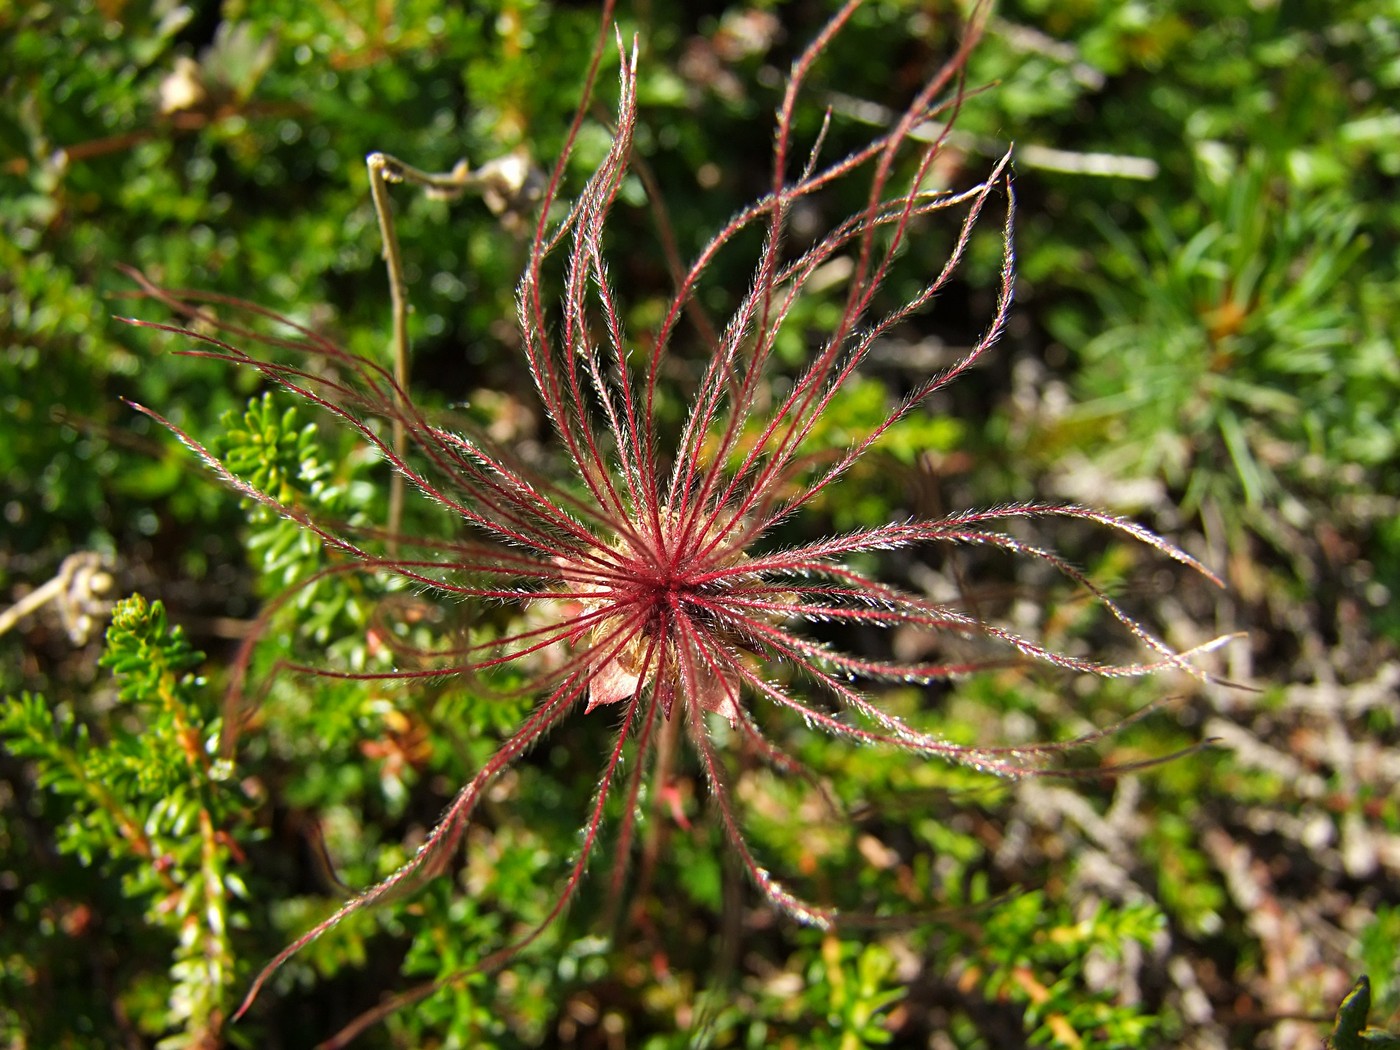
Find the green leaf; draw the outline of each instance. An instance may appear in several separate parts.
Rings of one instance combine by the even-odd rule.
[[[1371,990],[1369,978],[1362,974],[1339,1006],[1334,1027],[1326,1045],[1333,1050],[1400,1050],[1400,1036],[1395,1035],[1367,1025],[1367,1019],[1371,1006]]]

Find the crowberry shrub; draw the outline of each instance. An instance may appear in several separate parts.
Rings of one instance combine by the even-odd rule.
[[[456,518],[459,536],[443,541],[327,521],[243,477],[199,442],[152,412],[232,487],[303,527],[349,558],[339,567],[395,576],[444,599],[503,604],[514,610],[513,626],[436,655],[426,669],[318,673],[370,680],[414,680],[457,674],[477,685],[513,670],[516,692],[537,698],[532,711],[461,790],[415,855],[390,877],[354,898],[271,961],[250,990],[245,1008],[280,963],[350,915],[444,871],[491,783],[541,739],[573,717],[606,708],[618,727],[584,820],[580,847],[553,907],[532,933],[484,958],[481,968],[499,966],[537,937],[572,898],[598,845],[607,799],[622,790],[627,801],[613,847],[613,879],[620,884],[635,834],[635,810],[647,757],[670,726],[689,740],[720,826],[753,884],[774,907],[801,922],[828,928],[836,912],[797,896],[763,866],[746,841],[719,741],[735,741],[781,770],[800,774],[801,766],[764,732],[754,710],[767,704],[845,740],[963,764],[1007,777],[1052,772],[1055,755],[1092,739],[1010,748],[953,744],[883,709],[877,684],[943,680],[975,668],[975,663],[914,663],[846,653],[805,630],[816,623],[980,636],[1017,654],[1074,672],[1118,677],[1189,665],[1060,557],[1000,530],[1010,520],[1060,516],[1120,533],[1211,577],[1196,560],[1134,523],[1077,505],[1005,505],[922,520],[876,523],[812,542],[781,544],[774,534],[829,491],[896,426],[979,361],[1001,333],[1013,298],[1012,189],[1008,156],[968,189],[930,188],[964,93],[963,73],[977,27],[892,122],[863,147],[832,161],[822,157],[827,124],[812,143],[797,142],[795,115],[809,73],[860,5],[850,0],[795,60],[776,116],[769,191],[726,223],[681,273],[661,323],[641,337],[628,331],[607,263],[606,229],[628,168],[637,114],[637,53],[618,42],[620,96],[611,148],[571,203],[562,199],[566,168],[586,114],[581,104],[545,189],[517,299],[524,363],[551,431],[550,455],[527,457],[478,431],[445,425],[418,407],[388,367],[348,352],[316,331],[247,303],[140,282],[185,320],[178,324],[143,323],[201,341],[191,353],[248,367],[341,420],[423,495]],[[1052,650],[1021,634],[889,583],[853,565],[865,555],[935,545],[982,545],[1040,560],[1084,589],[1151,654],[1139,664],[1109,664]],[[995,315],[960,358],[916,384],[881,420],[837,454],[813,447],[819,423],[883,337],[930,306],[952,280],[985,213],[1000,210],[1003,248]],[[725,325],[712,331],[703,366],[678,420],[661,412],[673,340],[717,254],[751,230],[762,234],[752,278]],[[845,262],[846,292],[836,322],[788,382],[773,384],[779,335],[824,266]],[[877,298],[916,227],[940,216],[956,229],[948,259],[908,300],[891,309]],[[795,207],[850,178],[868,182],[865,206],[796,248],[789,229]],[[611,33],[605,20],[588,79],[591,90]],[[254,356],[237,344],[256,340],[293,355]]]

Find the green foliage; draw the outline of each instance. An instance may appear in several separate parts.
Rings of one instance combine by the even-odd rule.
[[[391,660],[391,653],[375,650],[375,616],[389,598],[379,579],[361,570],[336,575],[333,570],[346,567],[346,557],[298,522],[250,499],[244,545],[259,591],[273,603],[268,608],[279,626],[256,651],[251,679],[267,683],[263,703],[275,714],[286,758],[347,759],[345,751],[362,739],[379,737],[393,705],[338,683],[292,678],[278,671],[283,662],[308,662],[355,671]],[[297,513],[314,513],[353,526],[383,512],[383,486],[374,484],[374,460],[344,443],[329,450],[316,423],[303,423],[298,407],[280,407],[270,392],[250,400],[242,412],[226,412],[212,449],[238,476]],[[331,789],[332,798],[344,788]]]
[[[836,1050],[856,1050],[860,1047],[887,1045],[891,1040],[891,1033],[881,1023],[883,1015],[907,993],[895,978],[895,958],[890,952],[877,945],[867,945],[863,949],[830,936],[823,941],[820,968],[814,968],[808,1002],[814,1008],[826,1008],[828,1045]]]
[[[243,856],[235,838],[246,832],[247,808],[229,762],[216,756],[221,724],[194,670],[204,659],[188,645],[181,630],[168,625],[164,607],[136,595],[120,603],[114,611],[102,663],[113,671],[119,704],[102,726],[100,738],[68,708],[52,709],[41,697],[25,694],[7,704],[0,716],[0,738],[11,755],[33,764],[36,785],[65,803],[66,815],[54,830],[58,849],[97,869],[102,879],[118,879],[122,896],[140,908],[141,923],[160,933],[171,959],[164,1003],[145,1000],[138,985],[114,990],[125,1002],[125,1011],[140,1030],[159,1039],[162,1050],[204,1046],[219,1037],[234,991],[236,967],[231,937],[247,892],[235,868]],[[28,995],[19,1032],[34,1039],[64,1018],[44,1016],[51,1005]],[[23,911],[42,906],[55,886],[29,886]],[[7,967],[6,982],[19,1000],[23,976]]]
[[[343,449],[335,464],[327,458],[315,423],[302,424],[296,407],[280,409],[269,392],[249,401],[243,412],[229,411],[222,416],[219,437],[210,448],[241,478],[295,512],[320,512],[332,520],[363,520],[363,515],[350,515],[352,505],[374,501],[374,486],[364,480],[366,460]],[[289,592],[329,563],[322,540],[292,519],[281,516],[264,504],[248,501],[250,531],[244,546],[258,571],[260,587],[269,599]],[[363,623],[364,613],[347,610],[346,603],[353,591],[314,584],[297,589],[296,602],[300,632],[323,643],[345,635],[346,620]]]
[[[1061,332],[1067,342],[1083,344],[1086,401],[1068,423],[1100,418],[1112,429],[1122,471],[1164,477],[1183,492],[1188,510],[1205,504],[1234,516],[1309,484],[1345,484],[1345,479],[1318,476],[1328,453],[1367,472],[1394,460],[1400,439],[1388,406],[1400,391],[1400,360],[1376,318],[1367,316],[1360,298],[1360,260],[1367,249],[1362,208],[1344,191],[1300,186],[1258,151],[1239,159],[1219,145],[1201,151],[1200,176],[1192,204],[1172,214],[1149,213],[1150,256],[1142,254],[1119,229],[1105,228],[1114,245],[1113,266],[1126,267],[1097,289],[1106,325],[1086,342],[1079,333]]]
[[[1330,1050],[1400,1050],[1400,1037],[1367,1025],[1367,1018],[1371,1008],[1371,988],[1368,976],[1362,975],[1339,1006],[1335,1024],[1326,1044]]]
[[[1075,918],[1065,903],[1048,900],[1042,891],[1022,892],[1003,900],[987,902],[984,889],[973,888],[985,936],[961,945],[966,959],[963,980],[994,1001],[1014,1004],[1024,1011],[1025,1027],[1032,1046],[1130,1048],[1151,1045],[1161,1022],[1139,1006],[1120,1002],[1116,992],[1092,990],[1086,983],[1085,971],[1091,960],[1110,964],[1121,961],[1130,945],[1149,946],[1165,925],[1164,915],[1148,901],[1116,906],[1101,901],[1085,917]]]
[[[1394,131],[1400,124],[1394,89],[1400,85],[1400,44],[1391,0],[1360,0],[1334,6],[1324,23],[1314,12],[1274,5],[1245,9],[1215,0],[1153,4],[1024,2],[1000,9],[1008,28],[977,55],[976,79],[1000,79],[1003,86],[972,101],[965,125],[1013,138],[1027,150],[1022,194],[1045,195],[1055,217],[1053,231],[1036,215],[1022,231],[1023,269],[1036,295],[1060,284],[1086,287],[1095,300],[1092,313],[1073,295],[1048,305],[1056,337],[1077,356],[1079,389],[1112,419],[1110,466],[1124,473],[1165,471],[1175,485],[1228,511],[1238,501],[1278,503],[1282,495],[1274,470],[1291,472],[1285,484],[1326,489],[1345,480],[1319,466],[1329,458],[1371,472],[1393,461],[1396,436],[1385,409],[1398,392],[1393,329],[1373,295],[1395,279],[1392,243],[1400,215],[1384,186],[1400,165]],[[1117,158],[1105,170],[1139,175],[1132,162],[1147,161],[1156,179],[1066,177],[1033,152],[1041,143]]]
[[[1372,921],[1363,929],[1357,946],[1356,959],[1367,974],[1374,975],[1374,983],[1371,988],[1379,1015],[1384,1018],[1393,1019],[1400,1014],[1400,906],[1389,905],[1378,907]]]
[[[1400,558],[1390,534],[1391,513],[1370,504],[1367,494],[1394,490],[1400,438],[1390,406],[1400,397],[1400,350],[1388,301],[1400,273],[1391,246],[1400,235],[1400,213],[1389,187],[1399,166],[1400,41],[1394,0],[1352,0],[1322,9],[1273,4],[1245,8],[1220,0],[1184,0],[1152,5],[1090,2],[1058,5],[1031,0],[997,9],[1008,29],[977,57],[979,76],[1003,78],[1005,87],[972,100],[970,124],[1015,139],[1035,169],[1023,172],[1019,191],[1036,212],[1021,223],[1025,297],[1043,302],[1053,359],[1064,349],[1077,408],[1025,431],[1024,452],[1050,465],[1089,452],[1099,475],[1122,481],[1165,481],[1175,501],[1221,526],[1236,549],[1261,537],[1292,560],[1287,576],[1308,574],[1299,524],[1326,518],[1338,500],[1352,508],[1348,525],[1372,555],[1360,573],[1391,593],[1400,582]],[[1059,172],[1064,156],[1041,159],[1034,151],[1041,143],[1103,158],[1109,176],[1087,179]],[[1368,612],[1393,635],[1392,614],[1379,589]]]
[[[395,665],[387,640],[426,647],[498,629],[491,615],[423,601],[359,572],[307,579],[344,563],[317,538],[260,505],[239,506],[120,398],[157,407],[247,479],[292,506],[370,529],[385,522],[388,470],[377,458],[261,392],[251,372],[166,353],[189,346],[114,322],[112,313],[153,316],[119,268],[256,302],[362,353],[387,355],[387,305],[363,156],[381,149],[430,171],[522,151],[539,168],[556,156],[581,80],[595,9],[536,0],[482,4],[122,3],[0,3],[0,574],[6,606],[79,547],[118,554],[124,583],[165,599],[121,603],[103,656],[59,644],[38,615],[0,641],[0,1045],[309,1045],[392,989],[453,976],[545,914],[570,856],[607,735],[588,726],[547,743],[494,793],[460,870],[397,906],[354,919],[299,957],[249,1019],[226,1023],[252,971],[356,889],[391,871],[531,704],[438,679],[398,689],[288,673],[289,661],[346,671]],[[1316,673],[1341,690],[1393,658],[1371,632],[1400,636],[1398,368],[1393,301],[1400,234],[1400,11],[1392,0],[1319,5],[1021,0],[998,4],[968,82],[998,85],[967,99],[958,142],[967,171],[1018,143],[1019,309],[999,357],[929,414],[903,420],[853,473],[850,497],[819,505],[832,532],[903,514],[916,498],[956,507],[1049,491],[1067,463],[1092,461],[1111,500],[1119,482],[1149,477],[1169,493],[1149,510],[1187,538],[1222,515],[1236,539],[1232,584],[1270,694],[1232,709],[1279,764],[1259,769],[1231,750],[1194,756],[1145,773],[1127,877],[1152,903],[1108,904],[1065,875],[1084,843],[1063,826],[1012,839],[1024,807],[1010,784],[832,743],[797,726],[779,736],[854,817],[832,820],[808,786],[736,761],[746,818],[773,870],[794,871],[836,902],[902,916],[968,903],[973,923],[826,938],[771,919],[726,867],[696,769],[680,767],[671,794],[641,804],[659,856],[649,891],[633,879],[641,920],[612,942],[596,922],[608,875],[593,871],[582,904],[506,973],[457,979],[364,1040],[378,1046],[587,1044],[620,1029],[639,1047],[880,1046],[934,1026],[957,1048],[990,1047],[982,1008],[1019,1011],[1017,1039],[1082,1049],[1162,1046],[1183,1030],[1181,999],[1166,991],[1132,1002],[1089,976],[1132,944],[1216,976],[1211,1003],[1228,1017],[1274,974],[1218,852],[1222,829],[1252,847],[1277,884],[1363,902],[1373,921],[1319,949],[1330,967],[1370,973],[1339,1012],[1333,1045],[1376,1047],[1398,1006],[1394,880],[1343,876],[1276,829],[1318,801],[1298,786],[1305,775],[1326,780],[1325,818],[1400,833],[1388,781],[1365,782],[1371,751],[1343,763],[1295,752],[1316,727],[1282,709],[1285,687]],[[681,254],[693,253],[763,182],[774,82],[821,13],[759,3],[706,14],[666,1],[623,10],[623,37],[640,32],[643,122],[637,148],[663,188]],[[540,443],[508,324],[530,217],[471,198],[452,205],[403,189],[394,196],[413,302],[415,399],[429,407],[468,399],[476,426],[511,425],[527,453]],[[952,39],[942,4],[871,3],[816,80],[833,104],[829,157],[869,137],[858,103],[888,104]],[[888,702],[960,742],[1073,736],[1086,726],[1078,685],[1039,687],[1013,667],[941,693],[901,687]],[[922,345],[960,346],[984,314],[995,254],[973,243],[974,278],[892,341],[880,369],[841,390],[812,447],[844,449],[901,393],[901,356]],[[632,181],[609,242],[633,332],[652,324],[670,287],[640,183]],[[1114,743],[1132,760],[1190,744],[1211,711],[1193,695]],[[234,697],[243,731],[233,758],[217,750],[237,636],[284,595]],[[1040,417],[1007,380],[1015,361],[1045,362],[1081,407]],[[836,310],[840,287],[797,306],[779,354],[795,371]],[[696,303],[719,318],[747,286],[753,244],[723,252]],[[1152,163],[1152,180],[1057,171],[1028,146]],[[1278,558],[1239,539],[1283,522],[1330,551]],[[1374,706],[1359,726],[1337,714],[1327,731],[1393,750],[1395,719]],[[1212,600],[1147,583],[1146,598],[1208,623]],[[1128,689],[1096,693],[1092,722],[1124,716],[1150,697]],[[1144,572],[1084,549],[1117,593],[1144,590]],[[589,122],[570,177],[577,181],[607,145],[607,127]],[[1069,606],[1047,625],[1072,647],[1096,644]],[[679,353],[674,404],[683,405],[700,343]],[[947,232],[927,229],[907,249],[940,263]],[[1034,576],[1003,581],[1019,600],[1044,591]],[[957,579],[958,564],[900,566]],[[1319,638],[1351,647],[1334,669]],[[407,527],[438,536],[443,524],[425,514]],[[845,213],[833,190],[814,218]]]
[[[582,75],[571,57],[585,51],[592,17],[588,11],[554,11],[549,4],[511,5],[518,21],[422,3],[396,5],[387,23],[373,6],[308,6],[291,19],[279,4],[243,3],[207,19],[190,6],[83,2],[0,6],[0,243],[0,475],[8,527],[19,551],[58,559],[76,546],[127,549],[165,528],[153,506],[206,527],[186,558],[192,575],[204,559],[229,562],[230,506],[171,459],[154,468],[150,447],[119,396],[166,408],[175,423],[212,423],[247,396],[249,381],[213,364],[151,367],[150,343],[111,319],[115,301],[132,288],[118,267],[132,265],[168,284],[235,294],[287,313],[318,307],[317,324],[338,329],[356,350],[383,345],[384,294],[375,223],[366,192],[365,155],[381,149],[443,171],[464,154],[477,166],[524,142],[537,167],[555,154]],[[509,315],[520,259],[517,235],[488,218],[463,232],[443,221],[446,205],[420,198],[406,202],[400,225],[415,286],[415,331],[423,356],[465,345],[476,368],[490,356],[475,337]],[[560,63],[544,76],[540,62]]]

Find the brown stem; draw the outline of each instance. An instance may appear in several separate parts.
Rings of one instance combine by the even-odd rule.
[[[392,432],[393,452],[402,463],[407,453],[407,439],[403,416],[403,403],[409,380],[409,342],[408,323],[409,305],[400,249],[387,188],[390,182],[410,182],[423,188],[433,195],[455,198],[470,184],[470,170],[465,160],[461,161],[448,173],[435,175],[421,171],[383,153],[375,152],[366,158],[372,199],[381,231],[382,253],[388,271],[391,301],[395,394],[395,409]],[[396,470],[391,479],[387,542],[390,555],[396,554],[404,500],[404,477]]]

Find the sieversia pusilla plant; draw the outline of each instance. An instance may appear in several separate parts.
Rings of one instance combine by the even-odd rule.
[[[591,861],[607,859],[607,898],[618,918],[631,868],[649,886],[660,862],[654,830],[665,807],[684,820],[669,784],[678,765],[692,761],[729,858],[763,902],[796,922],[828,931],[849,920],[888,921],[858,885],[802,894],[769,869],[749,840],[738,770],[764,766],[806,796],[796,811],[842,808],[801,756],[802,731],[1009,778],[1117,774],[1162,761],[1162,754],[1084,771],[1064,756],[1105,739],[1118,724],[1047,743],[951,740],[898,692],[935,687],[980,669],[1031,664],[1106,679],[1197,668],[1067,560],[1019,533],[1027,521],[1063,521],[1121,537],[1214,580],[1195,558],[1135,523],[1080,505],[1022,504],[858,522],[831,536],[799,527],[866,458],[907,441],[929,401],[984,360],[1005,327],[1014,289],[1013,194],[1008,156],[971,185],[947,185],[940,165],[965,94],[964,71],[985,11],[969,20],[951,56],[872,140],[834,149],[832,122],[799,120],[811,75],[862,5],[850,0],[794,61],[777,116],[767,192],[732,217],[687,265],[675,263],[670,301],[637,332],[609,268],[608,221],[628,182],[638,118],[638,49],[617,41],[619,99],[612,139],[591,175],[568,200],[565,185],[590,112],[589,92],[615,37],[607,5],[584,96],[544,191],[517,297],[523,368],[543,414],[544,442],[514,442],[466,416],[422,408],[405,387],[402,369],[347,351],[317,328],[223,296],[167,288],[139,274],[142,290],[176,314],[176,323],[136,322],[199,343],[187,353],[244,367],[329,414],[423,496],[425,508],[379,527],[304,496],[287,478],[308,449],[267,403],[249,410],[246,433],[291,436],[285,468],[204,442],[145,406],[229,485],[323,551],[329,560],[273,600],[272,610],[293,608],[302,589],[351,572],[416,591],[416,601],[459,611],[458,622],[440,631],[364,629],[379,652],[340,663],[325,653],[278,660],[269,673],[380,689],[457,690],[479,710],[514,717],[415,851],[370,887],[313,924],[253,980],[244,1011],[284,963],[374,905],[400,900],[452,869],[515,772],[542,741],[592,769],[591,797],[554,800],[577,810],[582,828],[547,906],[526,908],[492,944],[452,945],[454,963],[367,1013],[370,1020],[516,964],[581,893]],[[1131,659],[1098,659],[914,587],[885,561],[952,546],[1019,556],[1073,587],[1140,648]],[[864,423],[828,424],[883,339],[933,306],[958,275],[986,213],[996,212],[998,265],[991,314],[970,344]],[[705,313],[714,260],[745,248],[757,252],[749,284],[730,295],[728,320],[714,324]],[[841,186],[859,179],[861,204],[823,231],[794,235],[795,215]],[[873,960],[864,963],[868,995],[830,1001],[858,1033],[892,1000]],[[947,258],[930,273],[908,274],[911,240],[942,221],[950,227]],[[857,636],[900,632],[927,640],[927,658],[844,644]],[[823,317],[795,342],[806,354],[784,365],[799,319]],[[242,667],[274,622],[266,612],[249,638]],[[250,716],[235,681],[235,720]]]

